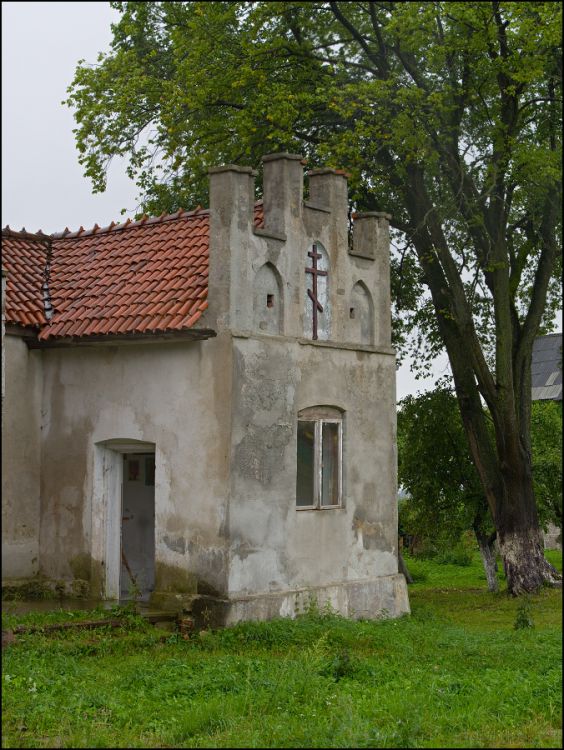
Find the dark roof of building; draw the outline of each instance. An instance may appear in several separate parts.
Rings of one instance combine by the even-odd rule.
[[[556,333],[536,338],[533,345],[532,366],[532,400],[562,400],[562,333]]]
[[[209,251],[209,210],[199,208],[190,212],[180,210],[174,214],[111,225],[104,228],[82,229],[50,235],[40,233],[16,232],[7,227],[2,230],[2,263],[6,276],[5,322],[36,329],[40,341],[60,338],[172,332],[193,328],[207,308]],[[262,202],[255,206],[255,226],[262,226]]]

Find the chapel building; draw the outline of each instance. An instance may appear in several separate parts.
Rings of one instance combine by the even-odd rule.
[[[296,154],[265,155],[263,201],[254,202],[254,171],[231,165],[210,169],[210,208],[51,235],[3,230],[3,421],[2,526],[4,587],[36,583],[75,595],[117,600],[135,597],[163,607],[183,609],[213,625],[293,615],[313,600],[350,617],[398,616],[409,611],[405,579],[398,571],[395,363],[390,326],[389,216],[382,213],[357,214],[350,232],[346,174],[328,168],[308,172],[309,199],[303,200],[303,160]]]

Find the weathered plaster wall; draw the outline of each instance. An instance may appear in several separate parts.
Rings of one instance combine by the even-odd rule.
[[[393,356],[314,343],[294,342],[267,336],[234,339],[234,393],[233,452],[230,515],[231,550],[228,591],[235,596],[356,582],[397,574],[397,506],[393,501],[396,489],[395,420],[395,365]],[[322,510],[296,510],[296,431],[298,410],[317,405],[332,405],[344,410],[343,465],[343,508]]]
[[[210,325],[233,333],[233,412],[229,534],[230,538],[228,622],[293,613],[295,605],[312,594],[327,598],[341,613],[374,616],[385,609],[393,616],[409,610],[405,581],[397,566],[396,444],[395,427],[395,357],[391,347],[388,214],[369,213],[357,216],[352,239],[348,233],[348,201],[346,176],[333,170],[315,170],[309,173],[309,201],[303,201],[303,168],[298,155],[278,155],[264,158],[264,229],[253,228],[253,172],[249,169],[230,166],[210,170]],[[297,414],[301,409],[318,405],[331,405],[344,411],[344,507],[330,510],[295,510]],[[308,253],[319,242],[328,254],[325,307],[330,313],[319,320],[319,342],[312,341],[312,323],[307,291],[312,286]],[[262,268],[275,269],[282,296],[278,307],[280,336],[273,335],[275,327],[259,323],[274,310],[259,311],[268,302]]]
[[[99,578],[99,559],[90,561],[93,523],[99,526],[102,510],[96,500],[93,508],[96,444],[113,439],[146,441],[156,445],[155,504],[156,547],[156,591],[222,591],[226,584],[226,507],[229,449],[230,343],[220,338],[202,342],[53,349],[44,351],[44,412],[42,434],[41,564],[46,575],[53,578],[84,577],[90,573]]]
[[[5,395],[3,401],[2,478],[2,574],[4,579],[26,578],[35,575],[39,568],[40,471],[40,439],[42,362],[40,353],[29,351],[22,337],[7,335],[4,340],[5,368]]]

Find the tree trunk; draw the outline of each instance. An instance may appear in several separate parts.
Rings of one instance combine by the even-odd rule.
[[[497,578],[496,549],[496,534],[488,536],[479,528],[475,526],[474,530],[480,551],[485,572],[489,591],[497,593],[499,589]]]
[[[561,577],[554,567],[545,559],[539,530],[531,530],[529,534],[510,532],[504,534],[501,531],[499,545],[504,567],[509,593],[515,596],[525,593],[537,592],[543,585],[562,586]]]
[[[517,465],[506,456],[501,462],[503,481],[501,485],[503,491],[501,497],[496,497],[495,521],[500,553],[503,561],[508,590],[514,596],[538,591],[544,584],[555,586],[561,585],[561,575],[544,557],[544,547],[536,509],[529,456],[521,456],[522,460]]]

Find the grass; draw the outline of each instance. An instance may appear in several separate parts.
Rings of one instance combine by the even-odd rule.
[[[561,747],[561,590],[545,590],[529,599],[534,628],[514,629],[520,603],[504,594],[489,594],[477,558],[466,567],[407,560],[417,581],[409,587],[412,615],[394,621],[351,621],[315,610],[297,619],[245,624],[221,631],[202,633],[185,642],[179,635],[163,633],[134,616],[124,616],[124,628],[110,631],[54,632],[21,636],[3,654],[3,747],[500,747]],[[3,628],[22,623],[38,624],[69,619],[69,612],[5,616]],[[108,616],[107,610],[73,614],[73,618]],[[548,553],[552,561],[561,569],[561,553]]]

